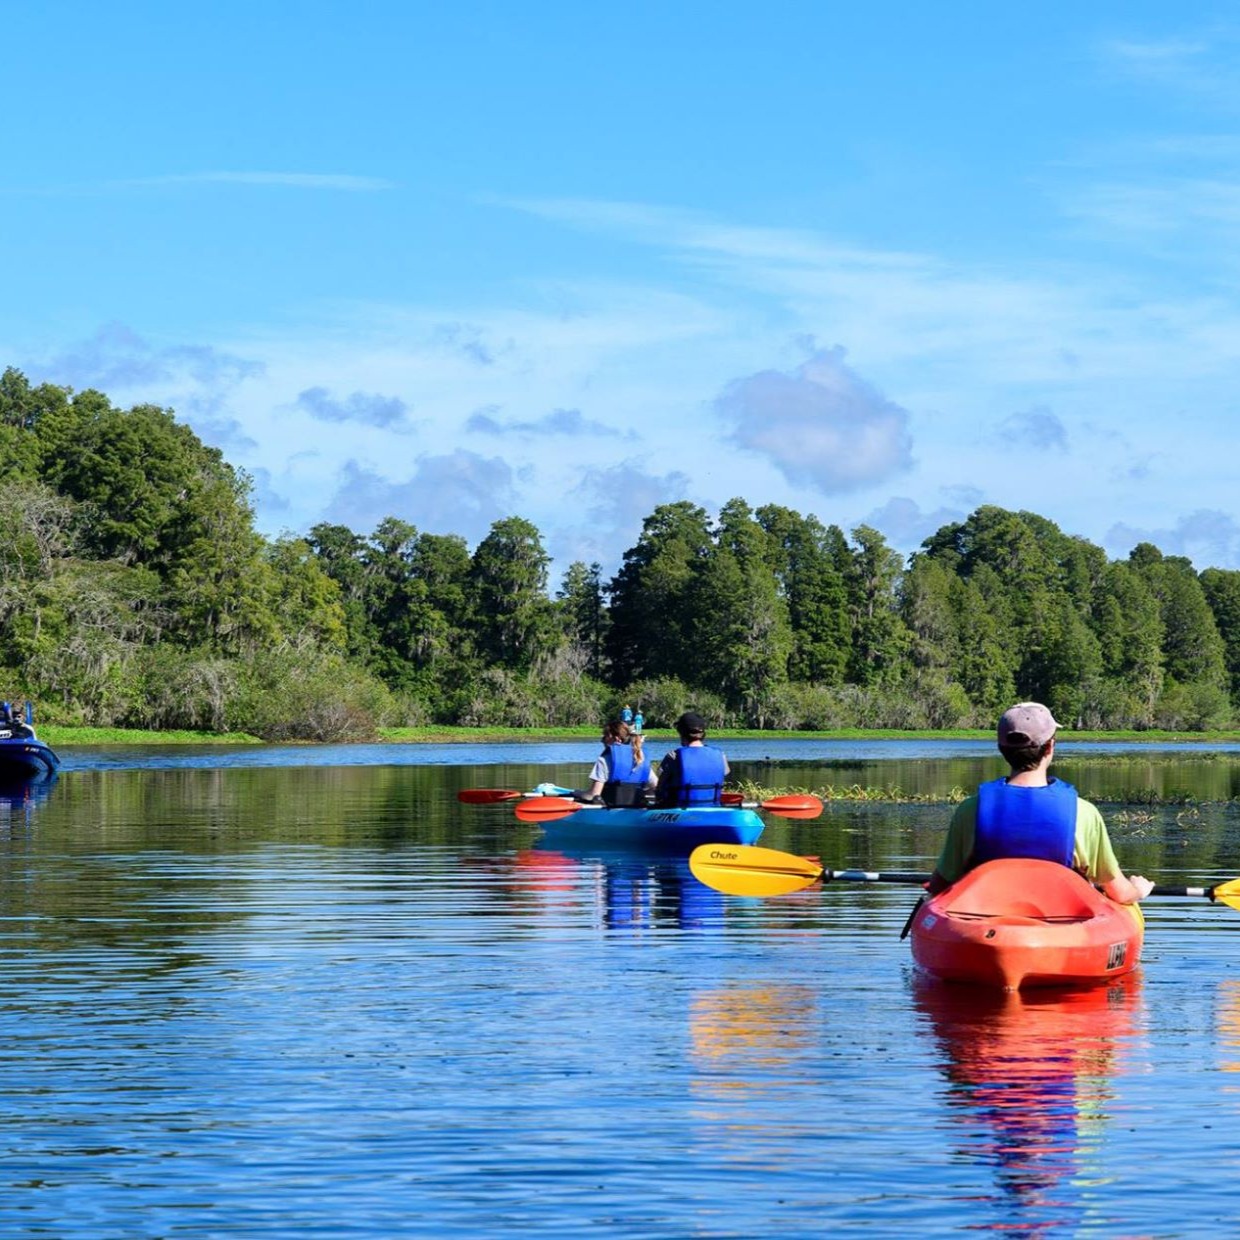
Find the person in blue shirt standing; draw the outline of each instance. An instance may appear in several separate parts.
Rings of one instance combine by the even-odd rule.
[[[705,743],[706,721],[697,712],[685,712],[675,721],[680,745],[661,760],[656,795],[656,804],[666,806],[719,805],[724,783],[729,773],[729,765],[722,751]]]

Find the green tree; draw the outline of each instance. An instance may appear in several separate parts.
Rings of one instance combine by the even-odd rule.
[[[1240,706],[1240,571],[1208,568],[1200,574],[1201,584],[1224,646],[1224,658],[1228,679],[1230,697],[1233,704]]]
[[[710,552],[713,543],[706,510],[685,501],[659,506],[644,522],[637,544],[624,553],[622,567],[609,585],[611,625],[605,645],[615,683],[625,684],[641,678],[683,677],[686,665],[693,660],[695,622],[690,593],[697,571]]]
[[[319,523],[312,527],[306,540],[313,552],[319,565],[329,578],[336,583],[344,613],[349,655],[369,664],[378,641],[369,608],[370,583],[373,572],[366,554],[366,540],[341,524]]]
[[[1149,544],[1140,544],[1130,554],[1129,561],[1140,574],[1158,601],[1164,634],[1165,674],[1177,683],[1226,686],[1227,678],[1224,646],[1204,590],[1189,560],[1184,557],[1166,557]]]
[[[774,504],[758,509],[756,516],[769,541],[768,557],[787,604],[792,644],[788,665],[790,679],[824,685],[842,684],[848,662],[851,637],[848,592],[838,563],[848,555],[846,540],[838,527],[824,528],[815,516],[803,517],[794,511]]]
[[[42,455],[36,431],[44,411],[61,409],[67,404],[68,395],[65,389],[48,384],[33,388],[22,372],[10,367],[0,375],[0,482],[10,483],[14,479],[35,480],[38,476]]]
[[[897,594],[902,568],[901,556],[887,545],[881,534],[869,526],[861,525],[852,534],[855,547],[852,553],[847,580],[853,636],[848,679],[855,684],[867,685],[898,678],[905,654],[910,644],[910,635],[899,614]]]
[[[914,556],[900,582],[899,595],[900,614],[911,636],[910,655],[913,665],[920,668],[954,668],[959,656],[957,627],[958,621],[953,591],[960,580],[941,560],[921,555]]]
[[[579,651],[588,674],[596,680],[604,677],[604,645],[609,625],[609,619],[605,594],[601,579],[601,565],[596,562],[587,566],[583,561],[574,561],[566,571],[557,594],[558,611],[567,641]]]
[[[1111,688],[1107,695],[1107,708],[1098,712],[1098,722],[1107,726],[1144,728],[1152,725],[1155,707],[1164,685],[1163,628],[1160,606],[1144,575],[1129,562],[1117,561],[1108,564],[1095,602],[1093,628],[1098,639],[1104,679]]]
[[[1013,644],[1010,631],[1005,628],[1002,607],[996,607],[996,600],[1002,601],[1002,592],[993,570],[984,567],[968,579],[956,579],[952,593],[952,604],[955,617],[956,648],[952,664],[952,673],[983,720],[991,722],[1016,699],[1015,678],[1020,652]]]
[[[766,535],[743,500],[733,499],[721,509],[717,541],[698,566],[689,594],[694,622],[691,666],[695,683],[716,691],[757,726],[762,727],[772,707],[772,697],[787,680],[787,666],[792,642],[786,606],[766,555],[769,547]]]
[[[264,558],[269,569],[267,608],[276,618],[282,639],[294,645],[308,642],[343,655],[347,650],[347,639],[345,615],[339,586],[322,568],[309,543],[303,539],[282,536],[264,550]]]
[[[554,645],[555,623],[552,605],[546,593],[549,560],[536,527],[522,518],[511,517],[494,523],[485,539],[476,548],[472,558],[470,584],[478,647],[484,658],[493,665],[516,670],[527,669]]]

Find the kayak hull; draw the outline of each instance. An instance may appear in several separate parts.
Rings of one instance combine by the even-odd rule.
[[[1040,987],[1087,987],[1130,973],[1138,964],[1143,943],[1144,922],[1139,907],[1114,904],[1076,872],[1054,862],[1014,859],[987,862],[921,906],[911,929],[914,960],[924,971],[944,980],[1010,990]]]
[[[59,769],[60,759],[49,746],[33,737],[21,738],[6,737],[0,739],[0,778],[9,780],[39,777],[52,774]]]
[[[563,843],[686,855],[703,843],[728,843],[753,844],[765,828],[762,819],[751,810],[724,806],[704,806],[681,808],[643,808],[592,806],[577,811],[566,817],[543,823],[548,844]]]

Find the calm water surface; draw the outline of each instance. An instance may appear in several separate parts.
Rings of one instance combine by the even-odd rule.
[[[0,846],[5,852],[0,988],[6,1043],[0,1066],[0,1236],[72,1237],[501,1235],[518,1229],[569,1236],[932,1235],[970,1229],[1026,1236],[1183,1236],[1231,1233],[1240,1160],[1240,913],[1201,901],[1151,901],[1145,964],[1128,983],[1069,999],[990,998],[918,981],[898,936],[912,904],[908,888],[840,886],[767,901],[726,899],[697,884],[680,861],[551,850],[507,809],[459,806],[458,788],[581,781],[591,745],[66,752],[66,770],[52,788],[0,798]],[[1064,753],[1063,774],[1105,805],[1123,862],[1169,883],[1240,874],[1240,754],[1079,749]],[[894,786],[939,794],[996,772],[987,745],[886,744],[879,751],[730,746],[738,772],[774,786]],[[929,869],[946,825],[946,805],[848,804],[811,823],[770,823],[764,843],[820,855],[828,865]],[[1150,790],[1209,803],[1147,808]]]

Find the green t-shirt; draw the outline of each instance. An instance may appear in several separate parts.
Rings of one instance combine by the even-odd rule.
[[[1078,796],[1074,848],[1074,866],[1095,884],[1102,885],[1120,876],[1122,872],[1114,853],[1104,821],[1095,805]],[[936,867],[940,876],[949,883],[955,883],[967,870],[974,846],[978,797],[974,795],[963,801],[954,811]]]

